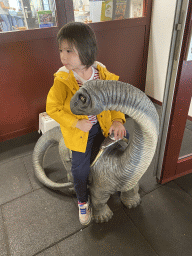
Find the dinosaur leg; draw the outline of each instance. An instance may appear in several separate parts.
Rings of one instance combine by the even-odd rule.
[[[123,204],[128,208],[130,208],[135,207],[139,205],[141,201],[139,193],[138,194],[139,188],[139,184],[137,184],[133,189],[123,192],[121,192],[121,196],[120,197]]]
[[[92,188],[90,189],[91,195],[91,200],[93,208],[92,210],[93,212],[93,219],[98,223],[107,222],[112,218],[113,214],[113,213],[110,209],[107,204],[107,202],[110,196],[110,194],[105,191],[101,191],[103,190],[101,188],[95,189],[97,188]]]

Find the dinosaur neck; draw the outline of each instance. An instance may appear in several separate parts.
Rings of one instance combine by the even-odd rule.
[[[145,94],[133,86],[126,84],[119,83],[117,87],[118,82],[114,82],[114,85],[109,87],[106,83],[104,92],[103,90],[101,95],[97,92],[102,101],[105,106],[105,110],[113,110],[120,111],[125,114],[129,116],[133,119],[135,124],[133,136],[132,140],[127,148],[121,156],[122,157],[117,158],[118,164],[122,168],[119,171],[119,178],[122,187],[124,182],[127,184],[128,179],[130,188],[135,186],[138,181],[147,169],[152,161],[156,147],[158,137],[158,133],[159,121],[158,115],[153,103],[149,99]]]

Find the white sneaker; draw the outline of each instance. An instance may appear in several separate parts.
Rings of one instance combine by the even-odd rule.
[[[83,225],[87,225],[91,222],[92,216],[92,210],[90,206],[89,202],[86,203],[82,203],[78,202],[79,212],[79,219],[81,224]]]

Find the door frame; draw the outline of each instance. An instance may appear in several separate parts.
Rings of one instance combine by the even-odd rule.
[[[179,159],[179,155],[180,151],[190,104],[192,92],[192,80],[189,72],[192,62],[185,61],[188,38],[191,25],[192,4],[192,0],[185,0],[183,1],[178,1],[176,11],[172,39],[168,69],[167,73],[166,88],[164,94],[164,98],[162,110],[162,116],[159,140],[158,144],[156,161],[157,171],[157,181],[160,183],[165,183],[188,173],[192,172],[192,155],[185,158]]]

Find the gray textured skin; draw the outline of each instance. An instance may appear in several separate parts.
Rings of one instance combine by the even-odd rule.
[[[109,197],[117,191],[121,191],[121,199],[124,205],[129,208],[137,206],[140,202],[140,197],[138,192],[139,188],[138,182],[149,166],[153,158],[157,144],[159,129],[159,119],[158,114],[153,104],[147,96],[137,88],[125,83],[117,81],[109,81],[97,80],[87,82],[83,87],[78,90],[71,100],[71,110],[74,114],[87,115],[93,114],[97,115],[104,110],[113,110],[120,111],[130,116],[135,122],[133,137],[127,148],[123,150],[118,149],[115,145],[106,149],[102,155],[91,168],[90,178],[91,182],[90,189],[91,195],[91,199],[93,206],[93,216],[96,222],[107,222],[113,215],[107,204]],[[51,140],[58,140],[62,155],[61,157],[67,170],[70,182],[72,181],[70,171],[70,159],[69,154],[63,142],[59,128],[56,128],[41,137],[42,141],[38,141],[33,153],[33,161],[36,175],[41,182],[47,186],[56,189],[60,187],[72,187],[72,182],[60,185],[56,183],[50,183],[44,172],[42,167],[43,163],[43,157],[48,146],[52,144]],[[63,153],[63,148],[65,148],[65,153]]]

